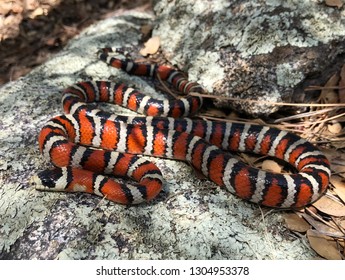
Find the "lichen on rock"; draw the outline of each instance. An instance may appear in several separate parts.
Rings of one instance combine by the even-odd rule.
[[[214,95],[242,99],[251,99],[272,102],[301,102],[299,93],[306,84],[322,83],[326,78],[325,71],[335,71],[340,64],[336,62],[344,52],[343,40],[345,33],[345,10],[327,6],[317,1],[273,0],[263,2],[259,0],[249,1],[240,0],[232,1],[223,0],[209,1],[173,1],[164,0],[155,2],[154,8],[157,15],[154,35],[160,36],[164,53],[175,64],[184,70],[193,73],[192,78],[199,81],[203,85]],[[280,108],[264,102],[252,103],[226,101],[222,99],[215,102],[218,106],[225,106],[254,115],[269,115]],[[219,73],[210,77],[203,73],[208,66],[210,73]],[[199,58],[208,53],[208,62]]]

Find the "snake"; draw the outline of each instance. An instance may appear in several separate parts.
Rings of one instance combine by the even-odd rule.
[[[173,159],[187,162],[206,178],[240,198],[262,206],[277,208],[298,208],[306,206],[321,197],[329,185],[330,175],[330,164],[326,156],[311,143],[295,134],[272,127],[245,123],[208,120],[194,117],[203,105],[204,88],[196,82],[189,81],[184,73],[169,66],[136,62],[119,49],[113,48],[103,48],[98,53],[98,58],[108,65],[122,70],[132,75],[145,76],[164,81],[184,96],[177,98],[154,98],[126,84],[109,81],[81,81],[64,89],[62,95],[64,114],[51,118],[41,129],[38,138],[40,152],[54,167],[40,172],[32,178],[31,182],[37,190],[91,193],[120,204],[137,204],[150,201],[156,198],[166,182],[160,169],[145,156]],[[289,164],[296,172],[277,173],[252,167],[237,158],[234,154],[241,152],[276,158]],[[120,115],[97,109],[97,102],[113,103],[134,111],[137,115]]]

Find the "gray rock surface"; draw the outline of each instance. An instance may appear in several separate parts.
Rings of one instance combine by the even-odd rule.
[[[62,113],[61,102],[61,92],[67,86],[81,80],[114,78],[118,81],[127,82],[147,92],[155,94],[155,90],[140,78],[130,76],[116,69],[112,69],[96,58],[95,53],[99,48],[109,45],[121,46],[126,45],[137,45],[141,35],[140,26],[152,21],[152,15],[137,13],[132,13],[105,20],[89,28],[70,42],[65,49],[49,61],[18,81],[9,83],[0,89],[0,221],[0,259],[309,259],[315,257],[311,249],[299,238],[289,233],[282,224],[280,212],[270,211],[242,201],[210,182],[197,179],[190,167],[182,162],[160,159],[152,159],[162,170],[167,182],[164,191],[153,202],[136,206],[122,206],[90,195],[41,192],[32,189],[28,180],[33,174],[50,166],[39,154],[37,140],[40,129],[49,118]],[[107,108],[121,111],[117,106]]]
[[[268,115],[280,108],[264,102],[307,102],[318,96],[310,92],[305,98],[302,88],[307,85],[320,85],[337,69],[345,63],[345,10],[326,6],[323,1],[271,0],[267,1],[257,0],[252,1],[246,0],[186,1],[156,0],[154,8],[157,15],[154,35],[160,36],[164,53],[172,63],[189,72],[189,77],[200,82],[212,95],[255,100],[260,103],[248,103],[219,100],[218,105],[239,109],[253,115]]]

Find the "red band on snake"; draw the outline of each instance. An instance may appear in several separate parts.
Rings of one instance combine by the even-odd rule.
[[[175,100],[160,100],[152,98],[126,85],[104,81],[80,82],[64,90],[62,99],[65,114],[51,119],[42,129],[39,136],[39,144],[42,154],[51,161],[56,169],[44,171],[34,177],[33,182],[37,189],[57,191],[78,191],[92,193],[122,204],[135,204],[154,199],[161,191],[164,181],[161,171],[153,164],[139,156],[144,155],[187,161],[211,181],[244,199],[264,206],[284,208],[302,207],[318,199],[329,185],[330,167],[327,158],[313,145],[300,137],[284,131],[264,126],[193,119],[184,117],[196,113],[202,105],[202,98],[188,93],[195,92],[204,93],[203,88],[198,83],[188,81],[182,73],[169,67],[146,64],[138,64],[129,59],[122,59],[109,55],[114,50],[107,48],[100,52],[99,58],[114,67],[122,69],[130,74],[159,77],[188,96]],[[238,160],[227,151],[246,152],[275,157],[290,163],[299,171],[295,174],[276,174],[251,167]],[[112,114],[96,109],[91,103],[104,102],[117,104],[148,116],[146,117],[131,117]],[[111,175],[130,178],[130,182],[107,177]]]

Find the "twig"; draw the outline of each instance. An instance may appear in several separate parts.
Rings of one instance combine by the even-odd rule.
[[[335,230],[338,230],[336,226],[335,228],[333,225],[321,218],[317,215],[307,208],[305,208],[305,211],[308,212],[309,215],[315,218],[326,225]]]
[[[244,99],[238,98],[221,96],[217,96],[206,94],[202,94],[194,92],[189,94],[193,96],[198,96],[206,98],[217,99],[219,99],[233,101],[245,103],[257,103],[269,105],[282,106],[303,107],[345,107],[345,103],[338,103],[320,104],[300,103],[293,103],[277,102],[273,102],[261,100]]]
[[[334,89],[345,89],[345,86],[330,86],[326,87],[318,86],[310,86],[306,88],[305,87],[304,91],[312,91],[319,90]]]

